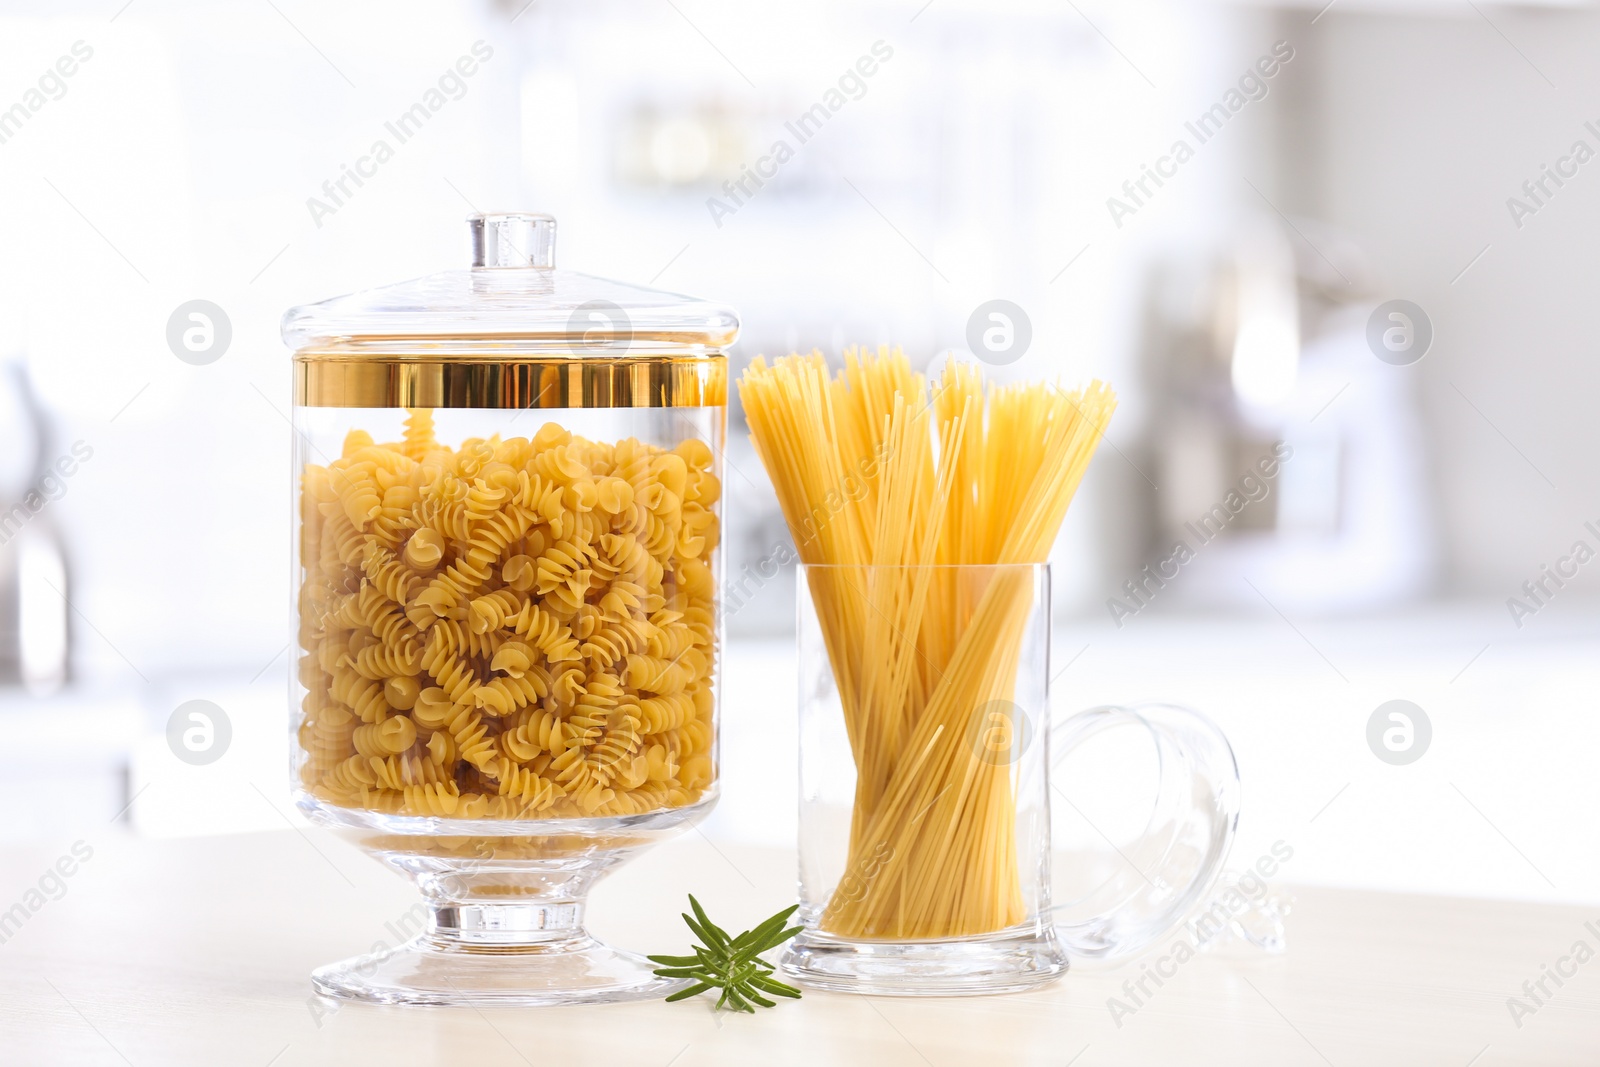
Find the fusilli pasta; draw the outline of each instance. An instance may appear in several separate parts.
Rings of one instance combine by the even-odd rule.
[[[362,429],[349,432],[338,460],[305,468],[301,485],[300,679],[307,691],[299,735],[302,782],[311,793],[334,804],[390,813],[461,818],[551,818],[633,814],[697,802],[714,778],[715,584],[707,561],[717,544],[719,484],[710,447],[694,439],[667,450],[631,439],[609,444],[587,441],[550,422],[528,438],[466,439],[457,450],[438,443],[430,410],[409,410],[402,442],[379,444]]]

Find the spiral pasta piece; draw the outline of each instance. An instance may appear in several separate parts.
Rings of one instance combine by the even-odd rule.
[[[401,715],[389,718],[380,723],[361,725],[353,731],[352,742],[359,755],[382,758],[401,754],[410,749],[416,740],[417,732],[415,722]]]
[[[401,810],[408,814],[439,816],[451,816],[457,813],[459,805],[459,790],[454,781],[437,783],[417,784],[404,787],[403,792],[404,801]]]
[[[494,762],[491,775],[499,781],[499,796],[514,797],[524,802],[528,811],[541,812],[551,807],[560,796],[564,795],[564,789],[555,782],[539,776],[528,767],[508,758]]]

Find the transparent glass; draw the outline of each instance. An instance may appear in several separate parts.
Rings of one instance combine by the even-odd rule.
[[[1215,880],[1231,844],[1238,808],[1238,773],[1225,737],[1199,713],[1167,706],[1092,709],[1050,728],[1050,574],[1047,564],[935,567],[803,566],[799,573],[800,763],[799,891],[804,930],[790,945],[782,964],[799,981],[824,989],[890,995],[958,995],[1018,991],[1065,974],[1070,957],[1108,957],[1136,951],[1178,925]],[[1062,905],[1052,902],[1051,837],[1052,765],[1077,747],[1117,725],[1148,733],[1158,762],[1158,795],[1129,871],[1118,872]],[[896,648],[910,648],[925,685],[910,687],[917,709],[886,707],[881,693],[907,691],[883,677],[900,658]],[[910,635],[895,630],[896,598],[926,597],[938,610],[918,611],[925,632]],[[865,633],[859,647],[840,641],[844,633]],[[858,626],[842,627],[838,620],[853,612]]]
[[[720,526],[726,359],[707,331],[737,331],[730,312],[649,290],[631,289],[631,315],[613,305],[573,310],[553,261],[553,220],[532,215],[472,219],[476,263],[459,284],[420,286],[450,298],[407,304],[417,283],[290,311],[284,335],[296,345],[293,736],[292,785],[300,810],[413,880],[430,910],[425,928],[403,945],[317,969],[312,980],[319,993],[391,1003],[528,1005],[658,998],[684,983],[656,977],[648,960],[597,942],[584,929],[585,898],[595,881],[636,852],[695,823],[716,803],[722,629]],[[640,321],[658,332],[642,341]]]

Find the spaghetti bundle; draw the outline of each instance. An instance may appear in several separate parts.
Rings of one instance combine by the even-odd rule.
[[[980,739],[994,702],[1011,699],[1034,588],[1030,569],[1003,565],[1043,563],[1116,403],[1113,393],[1099,381],[1073,392],[1044,383],[985,387],[976,367],[951,362],[932,385],[899,351],[847,352],[845,370],[832,377],[821,354],[753,361],[739,386],[755,447],[771,477],[802,562],[811,565],[808,580],[842,704],[857,775],[847,876],[822,915],[822,929],[842,937],[896,939],[964,936],[1003,930],[1027,918],[1019,880],[1014,786],[1008,761],[985,758]]]

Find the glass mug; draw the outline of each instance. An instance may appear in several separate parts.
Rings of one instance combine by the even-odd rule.
[[[799,880],[802,930],[784,954],[783,968],[801,982],[829,990],[894,995],[964,995],[1025,990],[1061,976],[1072,958],[1104,958],[1137,952],[1176,927],[1211,888],[1226,859],[1238,816],[1239,780],[1233,753],[1221,731],[1200,713],[1174,706],[1097,707],[1050,725],[1050,570],[1047,564],[900,567],[802,565],[798,577],[800,781]],[[1120,727],[1146,735],[1159,761],[1157,796],[1143,833],[1114,874],[1072,901],[1052,902],[1051,802],[1053,765],[1091,739]],[[926,641],[926,635],[893,632],[893,612],[872,609],[879,583],[907,588],[905,573],[914,569],[953,606],[939,625],[954,643],[989,642],[981,679],[970,685],[940,673],[938,649],[916,653],[929,695],[919,720],[885,738],[882,706],[865,713],[886,666],[832,636],[826,623],[848,601],[900,641]],[[1005,596],[1013,607],[1004,640],[969,625],[985,596]],[[940,700],[945,689],[967,696]]]

